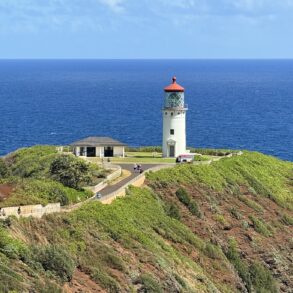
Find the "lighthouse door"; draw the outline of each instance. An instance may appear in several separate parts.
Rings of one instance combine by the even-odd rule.
[[[170,145],[169,148],[169,157],[175,157],[175,146],[174,145]]]

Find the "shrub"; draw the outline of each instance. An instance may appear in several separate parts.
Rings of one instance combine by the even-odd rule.
[[[289,226],[293,226],[293,217],[290,216],[286,214],[284,214],[281,219],[281,220],[285,225]]]
[[[194,201],[190,201],[189,205],[188,206],[189,209],[191,213],[199,218],[202,218],[202,214],[196,202]]]
[[[239,196],[239,199],[243,202],[248,206],[254,210],[258,212],[262,212],[263,211],[263,207],[254,201],[244,196]]]
[[[69,200],[66,194],[62,189],[56,188],[52,188],[52,190],[50,190],[49,196],[49,200],[52,201],[56,202],[60,202],[60,203],[62,206],[67,205],[69,204]]]
[[[181,202],[185,205],[186,205],[187,207],[190,202],[190,198],[186,190],[182,188],[180,188],[176,191],[176,195],[177,197],[180,201]]]
[[[148,274],[142,274],[139,278],[137,282],[135,283],[141,283],[142,285],[142,289],[141,287],[142,292],[155,293],[159,293],[163,292],[163,291],[159,283],[154,279],[152,275]]]
[[[256,292],[257,293],[269,292],[273,293],[277,293],[278,291],[274,280],[269,270],[259,263],[255,263],[250,266],[251,281],[252,279],[253,286]]]
[[[230,239],[228,245],[228,251],[227,249],[226,255],[229,260],[233,265],[238,273],[238,274],[243,281],[249,293],[250,291],[251,293],[252,284],[251,277],[249,271],[249,266],[243,261],[242,260],[237,250],[237,244],[235,240],[234,239]]]
[[[233,217],[238,220],[240,220],[242,218],[242,214],[233,207],[233,208],[230,209],[230,212]]]
[[[114,278],[110,276],[105,272],[101,269],[95,269],[91,276],[93,279],[95,281],[103,288],[107,290],[108,292],[112,293],[116,293],[121,292],[120,286],[119,285]]]
[[[2,253],[8,257],[9,258],[18,259],[22,259],[26,256],[28,251],[26,246],[20,241],[10,236],[8,232],[4,228],[0,227],[0,253]]]
[[[210,243],[207,243],[205,247],[205,251],[204,249],[206,255],[210,258],[215,259],[220,259],[222,255],[220,248]]]
[[[33,147],[20,149],[6,157],[5,160],[7,164],[10,168],[14,176],[18,176],[23,178],[32,177],[37,178],[41,178],[48,177],[50,164],[58,155],[55,146],[35,146]]]
[[[271,228],[260,219],[257,218],[252,215],[248,217],[253,223],[253,224],[255,231],[261,234],[266,237],[268,237],[272,236]]]
[[[0,160],[0,178],[5,178],[11,175],[10,171],[4,160],[1,157]]]
[[[259,263],[253,263],[249,265],[243,260],[241,258],[237,250],[237,244],[234,239],[230,239],[228,249],[226,255],[227,257],[234,266],[239,275],[244,282],[248,292],[253,292],[260,293],[269,292],[274,293],[278,292],[275,283],[271,274],[269,270]]]
[[[180,220],[181,218],[179,210],[176,204],[172,203],[166,207],[166,211],[167,215],[175,219]]]
[[[53,245],[49,245],[45,247],[39,247],[35,248],[35,257],[37,262],[41,263],[44,270],[53,272],[56,276],[60,277],[61,280],[66,281],[71,281],[75,266],[73,261],[68,253],[62,248],[58,246]]]
[[[214,215],[216,216],[214,217],[216,221],[224,225],[227,223],[225,218],[224,215],[220,214],[216,214],[218,215]]]
[[[80,159],[76,158],[73,156],[66,155],[62,155],[53,161],[50,167],[50,173],[53,178],[66,186],[77,189],[80,189],[82,183],[88,183],[91,181],[91,177],[90,168],[88,164]]]
[[[176,191],[176,195],[179,200],[188,208],[191,213],[199,218],[203,217],[202,216],[202,214],[196,202],[195,201],[190,199],[190,197],[185,189],[181,187]]]

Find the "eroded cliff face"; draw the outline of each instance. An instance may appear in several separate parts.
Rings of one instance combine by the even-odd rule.
[[[149,174],[145,188],[130,188],[127,196],[117,200],[107,207],[97,202],[87,204],[72,213],[51,215],[40,219],[11,219],[1,223],[0,232],[0,292],[8,292],[12,290],[19,292],[228,292],[292,292],[293,285],[292,258],[293,240],[292,242],[293,164],[255,153],[246,153],[242,157],[238,157],[222,160],[210,166],[179,166],[172,169]]]

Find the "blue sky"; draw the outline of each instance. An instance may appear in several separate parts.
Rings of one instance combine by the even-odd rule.
[[[293,0],[0,0],[0,58],[293,58]]]

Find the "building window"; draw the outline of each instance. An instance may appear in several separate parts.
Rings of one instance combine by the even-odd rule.
[[[174,129],[170,129],[170,134],[173,135],[174,135]]]

